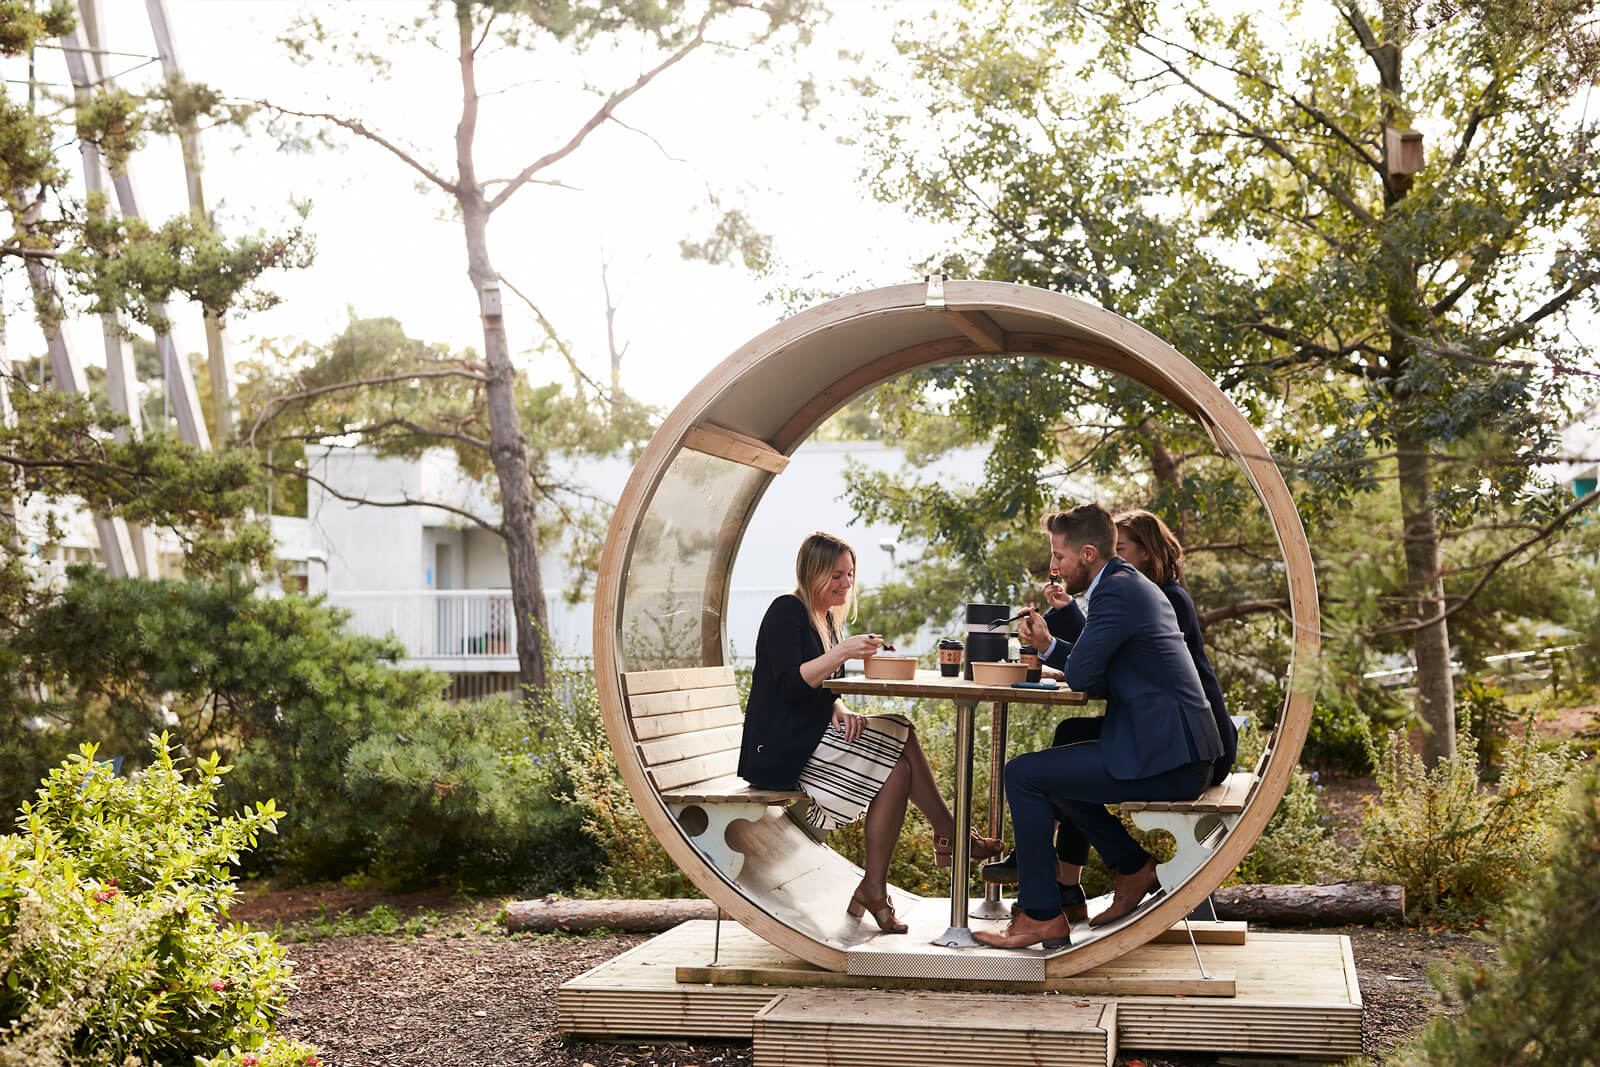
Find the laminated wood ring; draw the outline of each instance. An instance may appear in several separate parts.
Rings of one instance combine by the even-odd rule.
[[[782,810],[796,795],[748,789],[735,775],[742,711],[729,667],[728,582],[747,525],[767,485],[782,473],[793,451],[829,416],[854,397],[891,378],[940,363],[1025,354],[1111,371],[1142,385],[1192,418],[1245,475],[1273,525],[1285,565],[1293,650],[1282,707],[1261,762],[1192,805],[1123,805],[1138,820],[1178,836],[1178,855],[1161,869],[1165,896],[1104,936],[1048,955],[1047,976],[1067,976],[1119,957],[1182,919],[1226,878],[1261,834],[1287,787],[1311,721],[1319,640],[1317,592],[1309,545],[1289,491],[1254,429],[1215,383],[1167,343],[1122,317],[1064,294],[1014,284],[940,279],[867,291],[829,301],[782,321],[740,347],[694,387],[665,420],[640,457],[619,500],[600,561],[595,606],[595,673],[604,724],[623,780],[654,836],[695,885],[737,922],[776,946],[825,969],[845,971],[856,930],[845,921],[843,901],[861,873]],[[748,649],[758,620],[750,618],[731,637]]]

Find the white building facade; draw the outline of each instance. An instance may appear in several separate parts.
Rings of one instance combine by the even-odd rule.
[[[326,447],[308,453],[311,474],[305,527],[306,589],[351,612],[350,628],[374,636],[393,632],[407,647],[407,665],[428,666],[452,675],[457,697],[513,689],[516,670],[514,623],[503,539],[483,525],[499,522],[498,505],[481,485],[463,476],[450,451],[431,451],[419,459],[382,457],[365,448]],[[794,555],[807,533],[822,529],[842,537],[857,550],[857,584],[871,590],[920,553],[919,546],[898,544],[896,527],[857,523],[843,497],[847,464],[892,474],[905,466],[902,451],[882,442],[815,442],[802,446],[758,506],[732,575],[728,623],[729,644],[735,663],[752,663],[756,631],[770,600],[794,587]],[[593,607],[587,596],[571,604],[565,592],[576,583],[559,545],[546,545],[542,558],[550,645],[560,659],[583,659],[591,653]],[[621,458],[581,461],[563,479],[602,501],[616,501],[632,468]],[[938,473],[945,485],[974,484],[982,477],[983,451],[970,449],[941,459]]]

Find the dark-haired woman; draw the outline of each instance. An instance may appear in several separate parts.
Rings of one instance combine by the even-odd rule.
[[[833,829],[865,817],[865,858],[863,878],[851,896],[847,912],[856,917],[869,910],[882,931],[903,934],[908,928],[896,918],[887,890],[887,872],[909,802],[916,805],[933,827],[937,863],[950,865],[955,822],[910,722],[899,715],[865,716],[851,712],[824,686],[827,679],[842,675],[845,660],[874,656],[884,643],[876,635],[841,636],[842,624],[853,615],[855,600],[855,553],[843,540],[825,533],[814,533],[803,541],[796,563],[797,589],[774,600],[763,619],[756,642],[756,662],[747,706],[738,774],[758,788],[802,791],[811,799],[804,821],[818,829]],[[972,858],[994,857],[1004,849],[1000,842],[973,836]]]

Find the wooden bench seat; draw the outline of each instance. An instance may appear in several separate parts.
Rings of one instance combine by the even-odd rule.
[[[783,806],[805,798],[800,791],[757,789],[736,774],[742,739],[743,713],[732,667],[708,667],[625,673],[622,678],[636,745],[644,770],[688,837],[710,862],[731,878],[737,878],[745,857],[727,843],[725,831],[733,821],[762,819],[769,806]]]
[[[1248,771],[1239,771],[1231,774],[1221,783],[1208,789],[1197,800],[1186,802],[1124,802],[1118,806],[1125,812],[1146,811],[1213,813],[1242,813],[1256,780],[1256,775]]]

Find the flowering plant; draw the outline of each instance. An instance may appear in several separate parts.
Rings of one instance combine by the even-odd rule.
[[[313,1048],[273,1040],[273,1020],[283,1009],[293,984],[283,950],[269,936],[226,921],[235,889],[229,866],[265,832],[274,832],[280,812],[269,799],[228,818],[218,816],[213,797],[226,769],[216,755],[196,762],[188,776],[174,765],[167,735],[152,739],[155,762],[134,778],[116,778],[95,760],[95,746],[87,745],[51,772],[18,819],[19,833],[0,836],[0,1065],[242,1063],[249,1056],[262,1065],[305,1064]]]

